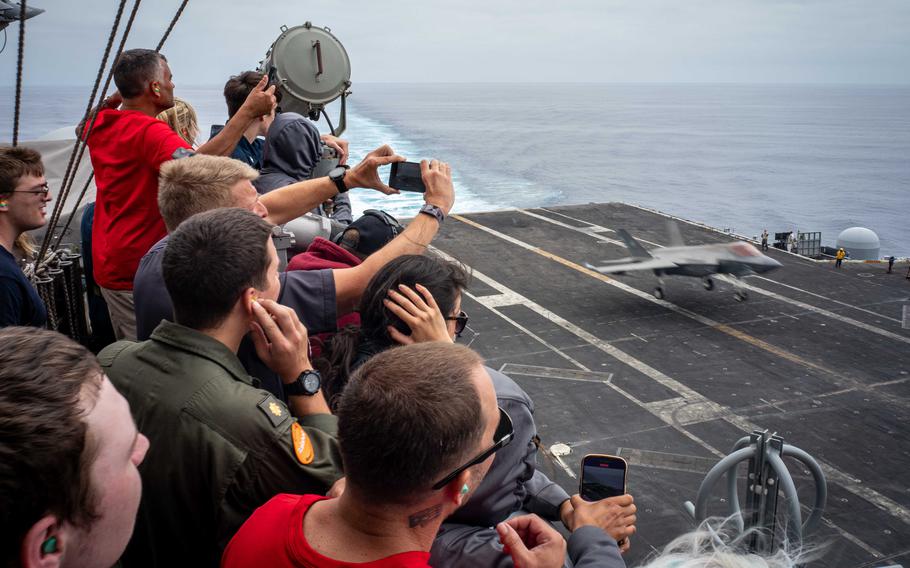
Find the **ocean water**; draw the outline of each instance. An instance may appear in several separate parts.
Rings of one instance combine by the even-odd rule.
[[[883,255],[910,256],[910,86],[676,84],[657,85],[607,84],[548,85],[516,84],[355,84],[348,108],[347,137],[355,162],[370,150],[386,142],[410,160],[435,157],[451,163],[456,183],[456,211],[465,212],[514,207],[532,207],[612,201],[635,203],[747,235],[788,230],[821,231],[823,243],[833,245],[839,231],[851,226],[868,226],[880,236]],[[84,109],[90,87],[25,88],[20,139],[28,140],[75,122]],[[220,87],[177,87],[177,94],[195,105],[205,139],[209,126],[225,119]],[[415,195],[386,196],[360,189],[352,194],[356,211],[378,206],[400,216],[412,215],[422,198]],[[0,140],[10,141],[12,125],[12,88],[0,87]]]

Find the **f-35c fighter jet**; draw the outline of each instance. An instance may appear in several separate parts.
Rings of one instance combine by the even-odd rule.
[[[677,224],[670,223],[671,246],[648,251],[623,228],[616,231],[631,254],[628,258],[608,262],[600,266],[586,265],[590,268],[605,274],[623,274],[627,272],[650,270],[658,277],[658,284],[654,291],[655,298],[664,299],[665,293],[663,278],[668,275],[677,275],[701,278],[706,290],[714,289],[713,275],[729,275],[736,289],[735,298],[740,301],[747,300],[748,294],[738,279],[749,275],[765,273],[781,266],[779,262],[765,255],[751,244],[743,241],[702,245],[684,245]]]

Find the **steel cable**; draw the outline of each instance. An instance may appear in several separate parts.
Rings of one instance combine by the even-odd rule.
[[[17,69],[16,85],[14,109],[14,119],[13,123],[12,144],[14,147],[18,145],[18,139],[21,103],[21,93],[23,69],[24,48],[26,9],[26,0],[21,0],[20,9],[20,20],[18,44]]]
[[[155,50],[156,52],[160,52],[161,49],[172,31],[185,8],[189,0],[183,0],[181,4],[165,32],[163,36],[159,42]]]

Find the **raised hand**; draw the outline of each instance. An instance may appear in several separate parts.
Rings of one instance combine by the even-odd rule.
[[[400,193],[397,189],[392,188],[382,182],[378,174],[378,167],[392,163],[405,161],[405,158],[396,154],[389,145],[384,145],[369,153],[364,159],[347,173],[344,179],[345,183],[348,188],[358,187],[375,189],[387,195]]]
[[[267,299],[252,302],[252,309],[255,322],[250,324],[250,334],[257,354],[268,367],[279,375],[285,383],[293,382],[303,371],[311,368],[308,353],[308,333],[294,310]]]
[[[389,289],[388,298],[383,300],[385,307],[402,320],[411,330],[411,335],[405,335],[393,326],[388,326],[388,331],[391,338],[398,343],[403,345],[434,341],[440,341],[453,342],[448,330],[446,321],[429,290],[420,284],[415,284],[420,295],[408,286],[401,284],[398,291]]]
[[[241,108],[238,112],[244,112],[251,119],[271,114],[277,104],[275,94],[275,85],[268,86],[268,76],[264,74],[257,85],[252,90],[244,102]]]
[[[439,207],[447,216],[454,204],[454,188],[452,180],[451,168],[448,164],[434,159],[429,161],[423,159],[420,164],[421,170],[421,176],[426,188],[426,192],[424,198],[426,203]]]
[[[327,134],[323,134],[320,138],[326,145],[334,149],[338,153],[339,159],[338,165],[344,165],[349,155],[348,149],[349,145],[346,140]]]

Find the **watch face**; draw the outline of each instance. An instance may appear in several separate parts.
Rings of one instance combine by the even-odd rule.
[[[346,171],[346,168],[341,166],[334,168],[329,172],[328,176],[333,180],[342,177]]]
[[[308,373],[303,379],[303,384],[307,392],[315,394],[319,389],[321,385],[321,381],[319,375],[315,373]]]

